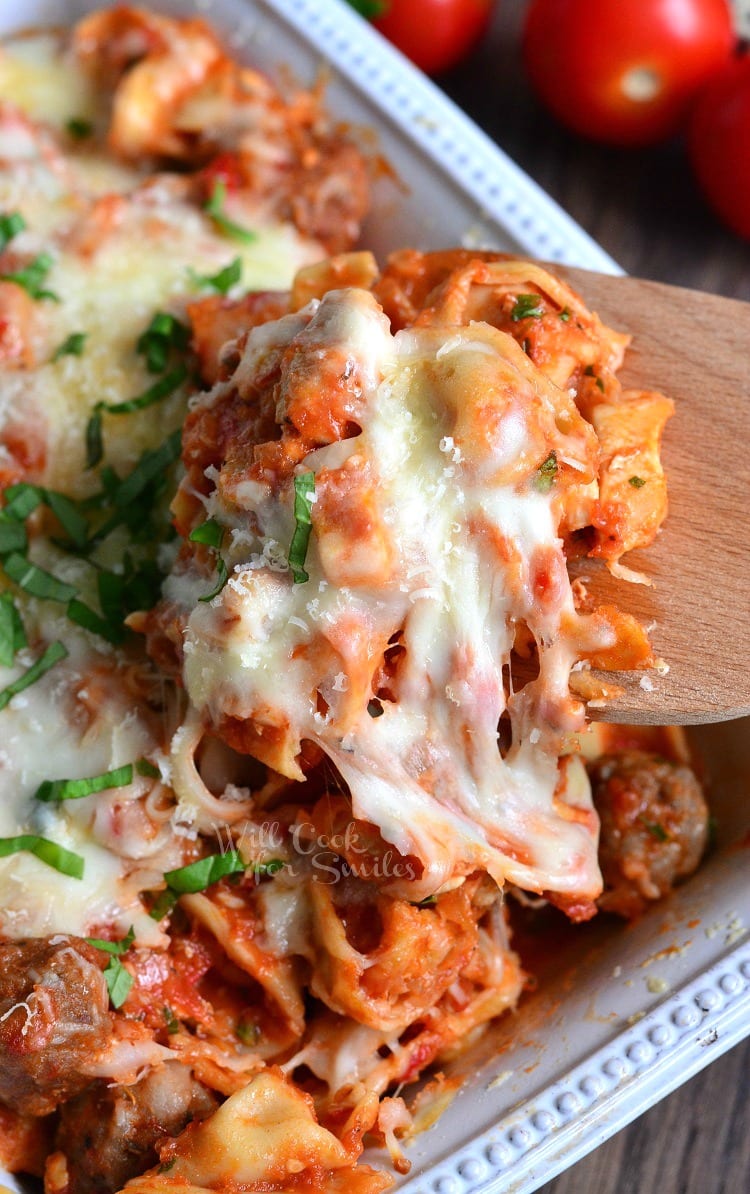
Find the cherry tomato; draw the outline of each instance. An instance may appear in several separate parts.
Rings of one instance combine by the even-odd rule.
[[[750,239],[750,55],[746,54],[734,60],[702,90],[696,101],[689,129],[689,154],[697,180],[709,203],[724,222],[741,237]]]
[[[654,143],[676,132],[686,117],[690,101],[700,87],[729,59],[735,42],[731,11],[727,0],[532,0],[527,15],[524,34],[524,54],[529,76],[538,95],[560,121],[579,134],[614,145],[642,145]]]
[[[419,67],[428,74],[438,74],[457,64],[473,47],[486,29],[494,0],[384,0],[384,11],[373,22],[376,28]]]

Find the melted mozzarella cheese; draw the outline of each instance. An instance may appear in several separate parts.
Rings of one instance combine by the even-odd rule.
[[[0,110],[0,210],[22,212],[27,226],[12,242],[13,250],[28,257],[46,251],[54,262],[43,284],[61,300],[36,302],[30,331],[37,368],[22,375],[7,369],[0,378],[0,420],[46,426],[48,446],[46,483],[74,494],[90,493],[97,480],[85,470],[85,425],[96,402],[118,403],[136,397],[155,382],[134,348],[156,310],[166,310],[184,319],[186,304],[208,292],[195,282],[195,275],[212,276],[239,257],[242,269],[239,290],[279,289],[289,286],[297,269],[321,256],[319,246],[303,237],[291,226],[268,221],[259,210],[242,211],[242,222],[256,234],[252,243],[239,243],[220,234],[208,217],[185,198],[180,179],[162,177],[145,184],[142,172],[113,161],[97,140],[65,144],[42,120],[58,127],[71,116],[91,117],[93,108],[80,70],[59,55],[55,38],[43,34],[9,43],[0,53],[0,95],[12,96],[15,104]],[[104,434],[108,462],[120,472],[132,466],[144,450],[155,447],[181,423],[185,409],[184,388],[144,413],[105,418]],[[73,333],[86,333],[84,353],[53,359],[56,349]]]
[[[43,780],[87,778],[155,754],[160,743],[152,720],[134,706],[110,655],[94,650],[85,631],[77,631],[49,605],[31,601],[22,604],[25,626],[32,641],[65,639],[69,656],[18,695],[2,710],[2,736],[0,748],[0,838],[28,832],[46,838],[83,857],[83,879],[66,876],[24,851],[0,860],[0,935],[15,937],[41,936],[58,931],[83,935],[107,925],[124,935],[132,923],[142,944],[160,942],[161,933],[138,899],[139,891],[160,886],[164,869],[180,864],[183,853],[165,823],[152,818],[143,803],[152,782],[135,775],[132,784],[61,803],[42,803],[33,797]],[[0,689],[13,682],[42,652],[38,648],[19,651],[12,668],[0,668]]]
[[[0,46],[0,96],[12,100],[13,104],[34,119],[62,129],[71,118],[95,121],[100,112],[101,102],[91,81],[77,66],[73,58],[62,53],[59,36],[53,33],[37,33],[9,38]]]
[[[230,502],[221,478],[207,507],[232,529],[232,577],[220,597],[192,609],[186,634],[184,676],[191,701],[219,724],[227,716],[289,731],[288,775],[303,778],[294,757],[302,737],[320,744],[350,787],[355,815],[372,822],[405,855],[416,855],[424,865],[423,891],[439,890],[477,867],[526,888],[593,897],[599,892],[595,821],[586,784],[569,786],[558,764],[561,729],[575,730],[582,717],[568,699],[567,682],[576,649],[562,625],[577,620],[556,524],[555,498],[528,481],[553,444],[590,473],[585,444],[570,431],[565,398],[542,383],[513,340],[485,324],[456,329],[414,329],[391,336],[383,315],[366,292],[331,292],[319,306],[250,337],[245,357],[227,388],[247,382],[274,336],[319,346],[321,338],[356,362],[363,385],[360,435],[311,452],[299,466],[316,474],[307,583],[295,584],[278,562],[278,550],[292,541],[292,493],[274,494],[273,482],[240,481]],[[540,646],[540,678],[507,702],[503,680],[518,620],[526,621]],[[406,650],[380,717],[368,713],[372,675],[394,633]],[[498,748],[498,722],[507,710],[514,738],[504,758]],[[276,568],[268,567],[268,544],[277,555]],[[538,594],[542,582],[553,591],[545,601]],[[221,400],[222,387],[208,401]]]
[[[0,47],[0,153],[0,211],[21,213],[26,225],[9,246],[21,265],[46,252],[53,262],[43,284],[60,299],[34,301],[25,335],[33,359],[21,368],[5,367],[0,374],[0,467],[13,462],[3,436],[42,446],[43,470],[30,478],[77,497],[100,488],[96,473],[85,469],[85,427],[97,402],[118,403],[135,396],[155,383],[135,345],[156,311],[165,310],[185,319],[187,303],[209,292],[191,280],[191,272],[211,276],[239,257],[242,268],[240,289],[278,289],[290,285],[297,268],[320,257],[320,248],[288,226],[269,222],[253,211],[242,212],[243,222],[257,234],[251,245],[228,240],[186,196],[181,180],[162,175],[146,183],[143,170],[114,161],[102,143],[106,115],[98,95],[77,64],[61,50],[58,36],[44,33],[13,39]],[[56,805],[41,804],[33,795],[42,780],[91,776],[160,751],[162,731],[124,690],[114,650],[71,624],[58,606],[20,598],[31,649],[18,654],[12,668],[0,670],[0,689],[8,685],[42,653],[42,644],[61,639],[70,656],[10,702],[0,715],[0,837],[35,832],[84,857],[84,880],[64,876],[27,852],[0,859],[0,935],[31,936],[60,931],[83,934],[106,926],[124,934],[132,923],[142,944],[163,942],[162,933],[142,908],[138,893],[162,885],[163,872],[183,862],[187,834],[176,819],[148,802],[150,783],[138,776],[127,787]],[[104,417],[106,461],[121,474],[181,424],[185,409],[185,385],[161,403],[133,415]],[[37,538],[30,547],[30,558],[76,588],[81,599],[96,607],[95,570]],[[119,570],[122,547],[114,535],[98,554],[98,563]],[[83,353],[54,358],[56,349],[73,333],[86,333]],[[92,123],[94,135],[77,141],[65,131],[71,117]]]

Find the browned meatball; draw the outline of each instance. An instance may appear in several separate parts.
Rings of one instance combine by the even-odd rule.
[[[58,936],[0,944],[0,1100],[21,1114],[44,1115],[54,1110],[58,1103],[80,1092],[89,1080],[78,1072],[105,1044],[112,1026],[108,1009],[109,999],[98,952],[78,937]]]
[[[690,768],[642,751],[626,752],[603,756],[590,767],[594,802],[601,820],[599,858],[604,881],[604,893],[598,902],[601,909],[632,919],[646,910],[650,902],[668,894],[677,881],[688,876],[696,869],[706,846],[708,827],[708,811],[699,782]]]
[[[156,1145],[165,1138],[175,1136],[193,1119],[206,1117],[217,1105],[215,1097],[193,1078],[189,1069],[177,1061],[168,1061],[135,1085],[126,1087],[99,1081],[61,1109],[56,1145],[66,1158],[69,1187],[77,1194],[109,1194],[122,1188],[127,1182],[158,1162]]]

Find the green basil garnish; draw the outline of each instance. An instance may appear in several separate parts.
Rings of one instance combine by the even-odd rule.
[[[315,492],[315,476],[313,472],[307,472],[294,477],[294,508],[295,528],[288,555],[288,560],[295,584],[307,582],[309,575],[304,568],[312,526],[311,510],[312,506],[311,497]]]
[[[16,211],[12,212],[0,214],[0,253],[4,250],[13,238],[27,227],[25,220],[20,212]]]
[[[20,834],[10,838],[0,838],[0,857],[5,857],[21,852],[31,853],[47,865],[63,874],[81,880],[84,873],[84,861],[83,857],[62,847],[56,843],[34,834]]]
[[[199,893],[226,876],[246,871],[246,865],[238,851],[230,850],[225,853],[209,855],[185,866],[165,873],[164,878],[169,889],[176,894]]]
[[[518,322],[527,318],[538,318],[544,315],[544,309],[541,303],[541,297],[536,294],[522,294],[517,297],[514,305],[511,311],[511,321]]]
[[[35,799],[48,803],[82,798],[98,792],[128,785],[133,781],[133,764],[128,764],[91,777],[78,779],[46,780],[41,783],[34,794]]]
[[[163,312],[156,312],[147,329],[139,336],[135,351],[144,356],[148,372],[159,373],[166,369],[171,349],[184,351],[190,342],[190,329],[173,315]]]
[[[52,357],[52,361],[54,362],[67,355],[81,356],[84,350],[85,342],[87,338],[87,333],[81,332],[73,332],[58,346]]]
[[[0,273],[0,280],[9,281],[21,287],[35,300],[41,300],[45,299],[56,302],[60,301],[59,296],[52,291],[43,288],[43,283],[54,263],[53,259],[48,253],[41,253],[26,266],[16,271],[4,273]]]
[[[553,450],[539,467],[534,480],[534,488],[541,493],[549,493],[557,474],[558,468],[556,453]]]
[[[216,227],[227,237],[246,244],[253,244],[259,238],[257,233],[244,227],[227,217],[223,209],[226,197],[226,184],[220,180],[216,180],[209,198],[204,207],[204,211],[209,215]]]
[[[212,289],[225,296],[233,286],[240,282],[242,271],[242,262],[240,258],[235,258],[232,262],[214,275],[202,275],[191,269],[189,273],[194,284],[199,287]]]
[[[0,594],[0,666],[11,667],[17,651],[27,646],[27,639],[21,618],[11,594],[6,592]]]
[[[49,645],[41,657],[13,682],[0,691],[0,710],[4,709],[13,697],[34,683],[58,662],[67,656],[68,652],[63,643],[58,640]]]

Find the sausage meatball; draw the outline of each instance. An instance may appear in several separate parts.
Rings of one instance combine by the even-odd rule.
[[[691,769],[647,752],[634,750],[600,757],[590,768],[594,802],[601,820],[599,859],[604,881],[604,891],[598,903],[601,909],[632,918],[644,912],[651,902],[669,893],[677,881],[689,875],[696,869],[706,846],[708,830],[708,809],[699,783]]]
[[[192,1077],[190,1069],[176,1061],[168,1061],[134,1085],[126,1087],[98,1081],[85,1092],[62,1107],[57,1135],[57,1147],[65,1156],[69,1187],[78,1194],[106,1194],[120,1190],[129,1180],[159,1162],[156,1145],[165,1138],[175,1136],[193,1119],[204,1117],[217,1107],[217,1099]]]
[[[21,1114],[44,1115],[54,1110],[60,1102],[80,1092],[90,1080],[79,1071],[105,1045],[111,1029],[108,992],[103,975],[98,951],[79,938],[60,935],[48,938],[0,943],[0,1101]]]

